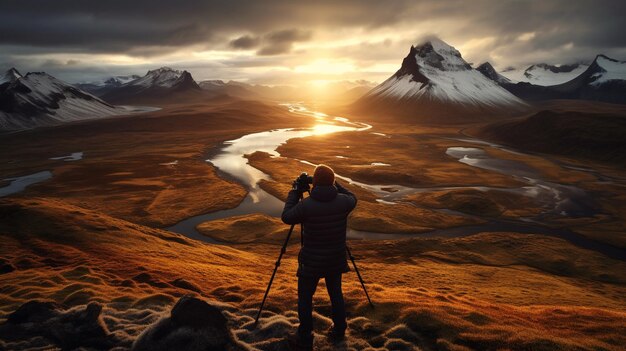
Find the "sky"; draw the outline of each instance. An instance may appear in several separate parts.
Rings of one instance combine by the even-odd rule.
[[[185,0],[171,1],[149,0],[0,0],[0,70],[15,67],[22,72],[45,71],[69,82],[89,82],[116,75],[144,74],[150,69],[166,66],[190,71],[196,80],[219,79],[274,85],[325,84],[329,82],[362,80],[381,82],[396,71],[412,45],[435,35],[459,50],[467,61],[476,65],[489,60],[499,71],[509,67],[523,68],[535,63],[564,64],[591,61],[599,53],[626,61],[626,1],[614,0],[577,1],[573,0],[442,0],[330,1],[264,0],[252,1],[230,0]]]

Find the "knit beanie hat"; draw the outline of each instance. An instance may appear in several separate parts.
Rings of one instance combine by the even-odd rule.
[[[319,164],[315,169],[313,177],[313,186],[320,185],[320,186],[327,185],[333,185],[335,181],[335,177],[334,172],[329,166],[323,164]]]

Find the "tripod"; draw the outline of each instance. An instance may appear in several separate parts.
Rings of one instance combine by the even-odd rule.
[[[275,263],[275,267],[272,274],[267,287],[254,323],[255,327],[258,323],[259,319],[263,310],[264,306],[266,300],[270,290],[281,260],[285,252],[294,228],[296,224],[292,224],[289,230],[288,234],[282,247],[277,260]],[[346,246],[347,253],[354,267],[362,287],[366,295],[368,301],[371,307],[374,308],[373,304],[366,289],[365,284],[356,265],[355,260],[348,246]],[[304,200],[303,199],[303,194],[300,194],[300,201]],[[303,232],[302,229],[302,223],[301,226],[301,241]]]

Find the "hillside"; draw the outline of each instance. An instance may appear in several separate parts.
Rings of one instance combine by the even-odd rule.
[[[251,326],[279,245],[257,245],[238,248],[200,243],[175,234],[134,224],[54,200],[34,198],[0,201],[0,231],[3,272],[0,276],[0,338],[4,348],[51,347],[134,348],[147,349],[144,345],[182,347],[191,337],[205,347],[223,339],[222,347],[233,350],[247,348],[273,350],[286,348],[284,337],[296,324],[295,301],[296,244],[289,248],[269,299],[266,312],[257,328]],[[621,325],[626,325],[626,313],[607,309],[615,305],[612,295],[623,295],[624,263],[573,247],[558,239],[499,233],[456,239],[417,239],[389,242],[354,242],[353,249],[361,258],[359,264],[377,309],[368,308],[355,276],[348,274],[344,286],[351,330],[347,344],[356,349],[379,348],[411,350],[424,349],[486,349],[506,347],[511,349],[568,348],[617,350],[625,342]],[[185,294],[210,302],[212,308],[195,301],[190,302],[212,318],[204,319],[190,311],[172,311],[173,325],[166,320],[172,307]],[[330,307],[327,297],[319,293],[315,303],[326,313]],[[315,318],[320,331],[330,324],[328,318],[316,313]],[[332,350],[321,335],[316,342],[316,349]],[[221,334],[210,334],[213,329],[226,327]],[[160,325],[160,341],[153,335]],[[185,329],[185,325],[196,325],[194,330]],[[571,300],[586,307],[571,306]],[[406,283],[419,281],[417,287]],[[42,328],[27,321],[37,321]],[[546,325],[560,326],[547,330]]]
[[[525,118],[494,123],[479,129],[475,134],[490,140],[524,150],[561,155],[605,162],[617,165],[624,165],[626,160],[626,115],[621,114],[544,110]]]

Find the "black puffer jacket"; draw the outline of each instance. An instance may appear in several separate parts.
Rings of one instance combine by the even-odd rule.
[[[283,223],[290,224],[303,223],[303,244],[298,258],[299,264],[298,275],[321,277],[335,273],[343,273],[349,271],[346,253],[346,228],[348,215],[356,206],[356,196],[337,183],[335,186],[315,186],[311,191],[309,196],[299,203],[299,192],[294,190],[290,191],[282,214]]]

